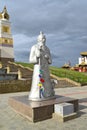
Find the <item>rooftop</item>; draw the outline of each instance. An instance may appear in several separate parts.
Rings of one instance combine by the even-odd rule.
[[[87,56],[87,52],[81,52],[80,55],[85,56]]]

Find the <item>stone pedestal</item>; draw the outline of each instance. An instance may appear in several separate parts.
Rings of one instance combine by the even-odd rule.
[[[52,114],[54,111],[54,105],[52,104],[47,105],[42,102],[35,102],[29,101],[27,96],[22,96],[18,97],[13,97],[9,99],[9,103],[11,107],[12,107],[20,114],[27,118],[31,121],[34,122],[41,121],[47,119],[52,118]]]
[[[20,114],[29,119],[30,121],[35,122],[41,121],[44,120],[51,118],[52,118],[54,111],[54,105],[57,104],[64,103],[62,102],[72,103],[74,107],[74,113],[75,111],[77,114],[78,109],[78,99],[75,99],[67,97],[56,97],[56,99],[53,99],[45,101],[38,101],[40,102],[30,101],[28,100],[28,96],[17,96],[9,98],[9,105]]]

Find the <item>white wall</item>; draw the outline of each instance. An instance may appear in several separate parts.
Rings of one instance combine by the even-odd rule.
[[[1,57],[6,58],[14,58],[14,49],[11,47],[2,47],[1,50]]]

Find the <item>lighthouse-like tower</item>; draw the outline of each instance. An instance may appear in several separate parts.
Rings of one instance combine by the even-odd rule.
[[[2,12],[0,12],[0,62],[4,63],[10,61],[14,61],[14,53],[13,44],[13,40],[11,30],[11,22],[9,21],[9,17],[10,18],[7,10],[5,6]]]

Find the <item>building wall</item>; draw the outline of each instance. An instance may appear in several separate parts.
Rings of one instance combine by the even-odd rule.
[[[87,57],[86,56],[84,57],[80,57],[79,60],[79,64],[81,64],[83,62],[87,64]]]
[[[1,58],[14,58],[14,52],[12,47],[3,47],[2,45],[1,50]]]

